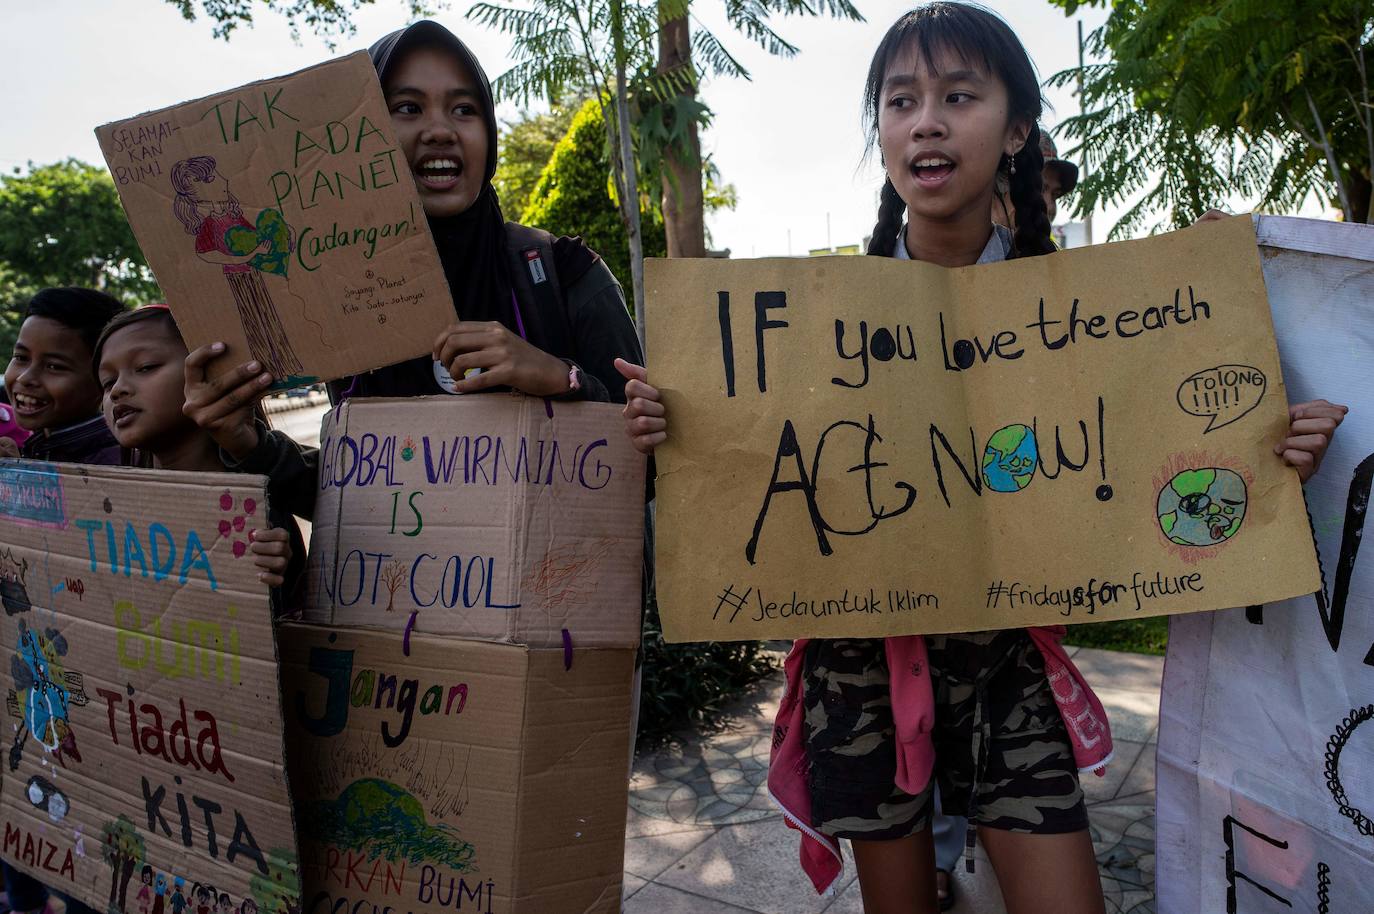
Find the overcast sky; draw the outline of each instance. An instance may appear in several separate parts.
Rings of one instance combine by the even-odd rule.
[[[876,164],[862,165],[861,93],[866,67],[885,29],[913,3],[855,0],[867,23],[782,19],[775,28],[802,51],[792,61],[772,58],[735,35],[714,12],[720,4],[698,0],[693,9],[751,71],[753,80],[715,80],[702,93],[716,114],[713,128],[704,136],[704,147],[739,194],[739,208],[708,220],[714,247],[728,247],[739,257],[805,253],[806,249],[859,242],[873,225],[880,177]],[[40,3],[6,4],[0,15],[0,58],[6,61],[9,89],[1,99],[0,169],[71,158],[102,161],[92,130],[101,124],[308,66],[334,56],[320,39],[306,33],[294,44],[284,18],[262,10],[253,29],[239,29],[229,43],[213,38],[208,20],[187,23],[166,0],[46,0]],[[1043,78],[1077,62],[1076,24],[1044,0],[987,3],[1006,18],[1025,43]],[[465,21],[468,0],[454,0],[435,17],[465,40],[493,78],[508,67],[509,39]],[[404,0],[378,0],[355,15],[358,36],[339,40],[338,54],[356,50],[405,23]],[[1045,120],[1051,127],[1078,110],[1070,92],[1046,90],[1053,109]],[[1100,241],[1116,213],[1098,213],[1096,236]],[[1098,25],[1105,13],[1087,9],[1085,29]],[[502,105],[501,118],[514,117],[516,109]],[[1243,209],[1246,201],[1227,201]]]

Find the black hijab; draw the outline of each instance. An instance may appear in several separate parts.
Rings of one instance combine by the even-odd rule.
[[[384,89],[390,69],[408,53],[419,48],[437,48],[451,52],[476,80],[488,142],[482,188],[472,206],[458,215],[428,219],[458,316],[461,320],[496,321],[521,334],[522,321],[517,315],[511,275],[512,263],[507,228],[492,181],[496,168],[498,138],[493,95],[484,70],[466,46],[446,28],[432,21],[421,21],[383,37],[368,50]],[[417,396],[441,393],[431,357],[426,355],[328,384],[332,403],[349,396]],[[564,289],[585,275],[600,259],[578,238],[563,237],[552,241],[555,270]],[[530,342],[563,357],[554,341],[536,336]]]
[[[492,181],[496,169],[498,136],[494,100],[486,73],[465,44],[441,24],[424,19],[380,39],[368,50],[385,91],[390,69],[409,52],[426,46],[450,51],[476,80],[487,138],[487,155],[484,165],[483,184],[476,200],[466,211],[450,217],[428,218],[458,315],[464,320],[497,320],[512,326],[512,287],[507,260],[505,222]]]

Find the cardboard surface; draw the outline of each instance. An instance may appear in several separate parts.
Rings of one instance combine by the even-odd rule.
[[[4,858],[27,873],[103,912],[281,914],[300,909],[294,831],[284,769],[283,722],[268,594],[246,549],[250,534],[265,527],[266,503],[261,477],[71,466],[0,460],[0,642],[7,660],[5,766],[0,795]]]
[[[637,646],[639,642],[645,460],[628,444],[618,404],[546,402],[512,393],[473,396],[394,399],[350,399],[326,417],[321,436],[319,492],[308,572],[306,621],[412,630],[560,648],[567,628],[574,646]]]
[[[282,627],[284,691],[293,735],[291,767],[301,829],[303,894],[322,910],[396,910],[421,914],[451,909],[510,914],[575,914],[620,911],[627,799],[633,650],[576,649],[566,670],[564,652],[432,636],[290,624]]]
[[[307,69],[100,127],[96,133],[136,237],[191,348],[220,339],[230,345],[229,358],[216,363],[226,368],[255,357],[285,387],[357,373],[427,353],[439,331],[454,319],[453,304],[407,162],[395,134],[369,55],[360,52]]]
[[[1189,612],[1281,599],[1315,591],[1320,583],[1298,477],[1271,450],[1287,431],[1287,405],[1250,216],[1158,237],[956,270],[883,258],[848,257],[758,261],[654,260],[646,266],[651,381],[663,391],[672,434],[657,452],[657,582],[666,638],[673,641],[853,636],[967,631]]]
[[[1161,705],[1158,763],[1157,872],[1158,910],[1183,914],[1212,914],[1219,911],[1312,913],[1374,910],[1374,597],[1374,521],[1367,515],[1374,472],[1374,410],[1370,382],[1374,353],[1374,226],[1261,216],[1258,225],[1264,271],[1288,389],[1297,400],[1325,398],[1351,406],[1318,472],[1304,487],[1326,576],[1324,593],[1271,604],[1175,619],[1171,626]]]

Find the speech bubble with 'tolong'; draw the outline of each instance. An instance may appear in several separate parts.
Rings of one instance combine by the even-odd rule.
[[[1258,368],[1241,365],[1221,365],[1196,372],[1183,381],[1176,395],[1178,404],[1185,413],[1210,419],[1204,434],[1237,421],[1257,406],[1263,398],[1267,385],[1267,378]]]

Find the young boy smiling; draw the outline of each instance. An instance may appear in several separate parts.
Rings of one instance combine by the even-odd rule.
[[[103,326],[125,308],[116,299],[95,290],[71,287],[39,290],[27,306],[11,360],[4,374],[5,386],[19,426],[33,433],[21,446],[9,437],[0,437],[0,457],[20,457],[72,463],[119,465],[120,449],[101,415],[102,393],[91,366],[92,350]]]

